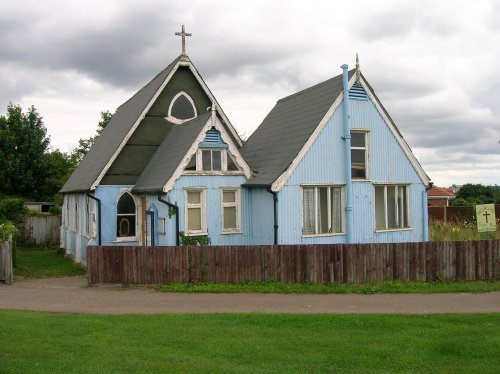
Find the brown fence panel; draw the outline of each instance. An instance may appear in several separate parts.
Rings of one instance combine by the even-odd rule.
[[[454,207],[450,206],[446,207],[434,207],[430,206],[428,209],[428,215],[429,219],[442,221],[447,222],[471,222],[474,218],[474,207]],[[500,219],[500,204],[496,204],[495,207],[496,217]]]
[[[500,240],[483,240],[481,241],[372,244],[232,246],[134,247],[94,246],[87,248],[87,266],[89,283],[146,284],[166,284],[175,282],[186,283],[190,282],[235,283],[250,280],[259,282],[269,280],[284,282],[347,283],[381,282],[391,280],[412,281],[459,280],[477,280],[498,279],[500,275]]]

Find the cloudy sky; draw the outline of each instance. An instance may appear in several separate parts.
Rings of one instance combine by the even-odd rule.
[[[240,134],[247,138],[259,124],[278,99],[341,73],[340,65],[347,62],[352,68],[358,51],[362,71],[393,118],[426,171],[438,186],[467,183],[500,184],[500,2],[496,1],[334,1],[194,1],[142,0],[138,1],[78,0],[1,0],[0,5],[0,113],[4,115],[9,101],[25,108],[33,104],[43,117],[54,148],[67,152],[76,146],[78,139],[92,135],[95,131],[101,110],[113,111],[180,54],[180,38],[173,35],[183,23],[193,36],[187,40],[187,52]]]

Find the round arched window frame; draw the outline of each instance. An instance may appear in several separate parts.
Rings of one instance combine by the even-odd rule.
[[[124,191],[120,196],[117,201],[116,222],[116,234],[117,240],[135,240],[136,236],[137,211],[136,208],[137,206],[134,197],[128,191]]]
[[[185,91],[181,91],[174,96],[170,103],[168,111],[168,117],[166,117],[167,120],[173,123],[177,124],[181,124],[191,120],[192,119],[197,117],[197,112],[196,107],[192,98]],[[188,101],[191,105],[193,112],[193,116],[188,118],[181,118],[175,117],[172,113],[172,112],[177,101],[177,100],[182,97],[183,97],[188,100]]]

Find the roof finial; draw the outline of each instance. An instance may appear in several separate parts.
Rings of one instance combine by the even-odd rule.
[[[360,74],[359,61],[359,57],[357,52],[356,54],[356,82],[359,82],[360,78]]]
[[[215,126],[216,110],[215,101],[212,101],[211,110],[211,121],[212,127],[216,127]]]
[[[180,32],[176,32],[175,35],[177,36],[181,36],[182,40],[182,55],[186,55],[185,50],[185,37],[188,36],[192,36],[192,34],[190,33],[186,33],[185,31],[185,27],[186,26],[182,25],[182,31]]]

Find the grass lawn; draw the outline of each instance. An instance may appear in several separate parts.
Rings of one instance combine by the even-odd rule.
[[[406,283],[397,281],[391,282],[368,284],[317,284],[307,283],[303,284],[295,283],[283,283],[271,281],[263,282],[256,282],[249,281],[236,284],[199,284],[193,283],[183,284],[177,283],[166,285],[157,286],[156,289],[161,292],[215,293],[271,293],[324,294],[332,293],[335,294],[349,294],[400,293],[439,293],[462,292],[485,292],[500,291],[500,281],[473,281],[467,282],[463,281],[451,282],[408,282]]]
[[[327,372],[358,373],[387,372],[436,373],[499,373],[500,367],[500,314],[403,316],[399,315],[282,315],[262,314],[152,315],[75,315],[12,311],[0,311],[0,373],[193,373],[312,373]]]
[[[16,275],[34,278],[71,276],[82,275],[86,273],[85,269],[74,263],[71,259],[67,258],[61,253],[57,247],[24,247],[19,245],[16,249],[16,267],[13,272]]]

